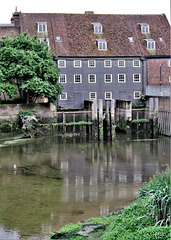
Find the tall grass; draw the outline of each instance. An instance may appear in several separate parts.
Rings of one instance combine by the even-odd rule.
[[[154,176],[149,183],[144,183],[142,189],[141,188],[138,195],[138,199],[148,199],[147,204],[152,210],[152,216],[156,221],[156,227],[159,223],[161,225],[159,226],[165,225],[169,225],[171,221],[171,217],[170,219],[171,213],[171,184],[170,186],[171,180],[171,169],[167,169],[164,173],[159,173]]]

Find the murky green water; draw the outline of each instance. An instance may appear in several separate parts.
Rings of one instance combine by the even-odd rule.
[[[78,138],[65,138],[51,137],[33,140],[15,145],[0,147],[0,240],[30,240],[49,239],[49,235],[51,231],[56,231],[66,224],[84,220],[94,216],[99,216],[108,215],[110,212],[119,210],[131,202],[144,181],[148,181],[151,176],[157,171],[161,171],[165,169],[170,160],[170,152],[171,140],[165,137],[152,141],[133,141],[129,138],[123,135],[118,135],[116,140],[112,143],[94,143]],[[13,170],[14,164],[16,164],[17,170]]]

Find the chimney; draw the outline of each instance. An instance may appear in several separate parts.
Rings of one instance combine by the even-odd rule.
[[[94,14],[94,11],[85,11],[85,14]]]
[[[16,6],[15,11],[12,15],[11,22],[12,23],[17,27],[21,26],[20,25],[20,12],[17,11],[17,7]]]

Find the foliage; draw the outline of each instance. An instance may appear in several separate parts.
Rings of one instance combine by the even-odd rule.
[[[138,198],[140,199],[144,198],[149,200],[149,205],[152,209],[152,217],[157,220],[156,221],[156,225],[161,224],[159,225],[169,224],[171,220],[170,218],[171,214],[171,193],[170,182],[171,170],[167,169],[163,174],[159,173],[154,176],[148,184],[144,183],[142,188],[139,192]]]
[[[133,118],[132,123],[139,123],[144,122],[148,122],[148,119],[134,119]]]
[[[81,230],[82,226],[83,225],[79,222],[75,224],[69,224],[65,226],[60,229],[59,233],[68,233],[77,231]]]
[[[38,97],[44,97],[48,98],[49,102],[55,103],[58,97],[62,90],[62,85],[58,83],[59,71],[56,66],[53,60],[52,55],[47,47],[44,42],[40,43],[37,41],[37,37],[32,38],[31,39],[27,33],[23,33],[19,35],[13,35],[13,38],[4,37],[0,42],[0,93],[6,94],[8,97],[12,97],[19,92],[21,98],[24,99],[28,95],[31,101],[35,102]]]
[[[136,104],[134,103],[133,102],[132,107],[133,109],[144,108],[146,107],[146,99],[145,95],[141,94],[141,98],[140,102]]]
[[[26,110],[22,110],[19,112],[19,116],[33,116],[33,112],[31,110],[27,110],[25,111]]]
[[[159,173],[154,176],[149,183],[144,183],[142,189],[140,190],[136,200],[134,203],[124,209],[120,214],[108,217],[92,218],[87,221],[93,224],[108,225],[107,231],[104,231],[104,235],[99,238],[105,240],[167,240],[171,240],[170,234],[171,228],[170,226],[160,226],[165,222],[169,223],[168,217],[170,206],[167,204],[170,204],[170,193],[168,192],[170,185],[170,176],[171,170],[167,169],[164,173],[161,174]],[[85,239],[83,238],[79,238],[75,235],[76,231],[81,229],[81,223],[78,223],[78,230],[77,228],[77,224],[68,225],[62,228],[58,233],[65,233],[66,235],[73,232],[74,233],[69,239],[75,240],[78,239]],[[166,219],[160,225],[156,226],[156,217],[155,215],[159,215],[163,220],[164,215],[160,212],[165,213]],[[158,206],[151,195],[152,194],[159,197],[156,199],[161,203],[159,207]],[[59,239],[63,239],[58,236],[54,234],[51,239],[55,239],[55,235]],[[167,203],[160,201],[163,197]],[[162,194],[158,193],[163,189]],[[157,220],[159,220],[158,216]]]

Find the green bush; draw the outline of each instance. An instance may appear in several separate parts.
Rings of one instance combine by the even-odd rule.
[[[33,116],[33,112],[31,110],[27,110],[25,111],[26,110],[22,110],[19,112],[19,116]]]

